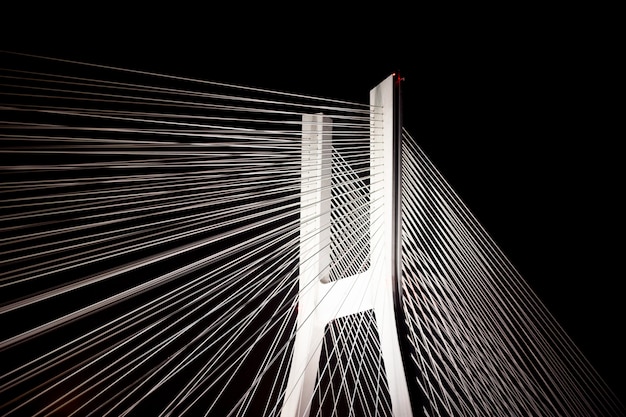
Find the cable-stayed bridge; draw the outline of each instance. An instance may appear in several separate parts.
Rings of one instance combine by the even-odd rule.
[[[11,66],[2,67],[2,175],[0,300],[1,334],[0,416],[86,415],[328,416],[624,416],[625,409],[418,145],[419,140],[402,128],[400,79],[392,75],[370,92],[370,102],[359,103],[144,72],[19,55]]]

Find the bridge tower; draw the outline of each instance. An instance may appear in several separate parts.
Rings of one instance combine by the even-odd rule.
[[[381,351],[391,399],[391,406],[394,417],[413,417],[405,367],[403,363],[398,329],[402,327],[398,312],[400,297],[399,279],[400,275],[400,163],[398,107],[399,77],[391,75],[370,91],[370,203],[369,230],[370,266],[365,272],[332,281],[329,280],[330,260],[330,224],[332,120],[321,114],[303,115],[302,148],[299,298],[296,337],[282,411],[282,417],[308,416],[315,385],[326,324],[332,320],[373,309],[381,345]]]

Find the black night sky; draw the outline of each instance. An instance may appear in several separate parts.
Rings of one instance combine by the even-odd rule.
[[[81,61],[320,96],[368,102],[369,90],[395,70],[403,74],[404,125],[432,160],[609,385],[626,403],[624,321],[622,250],[621,224],[623,184],[623,128],[615,130],[621,98],[614,93],[616,52],[611,49],[611,24],[587,24],[586,14],[579,10],[573,18],[560,12],[526,12],[513,19],[509,10],[501,20],[446,13],[432,18],[423,11],[405,9],[380,23],[364,15],[338,16],[332,11],[310,13],[305,7],[300,12],[267,18],[195,10],[179,11],[170,16],[163,9],[156,20],[149,12],[131,17],[108,12],[109,18],[94,22],[95,10],[39,25],[34,23],[1,33],[0,49]]]

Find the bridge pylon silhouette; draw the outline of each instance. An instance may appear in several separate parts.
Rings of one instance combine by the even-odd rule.
[[[303,115],[302,154],[300,245],[300,262],[297,331],[282,413],[283,417],[308,416],[317,376],[325,326],[332,320],[368,310],[374,311],[381,346],[381,350],[394,416],[413,416],[399,340],[397,316],[394,307],[397,289],[399,250],[398,235],[399,176],[395,175],[399,161],[395,154],[398,138],[395,131],[397,114],[396,101],[398,77],[392,74],[370,91],[371,120],[370,127],[370,201],[369,230],[370,266],[365,272],[332,281],[329,279],[330,255],[332,119],[321,114]]]

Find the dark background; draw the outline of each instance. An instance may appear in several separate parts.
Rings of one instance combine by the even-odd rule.
[[[388,13],[351,9],[346,13],[314,5],[294,11],[283,8],[251,10],[241,5],[228,10],[145,10],[131,15],[125,10],[39,11],[34,18],[24,19],[24,13],[5,13],[0,49],[231,83],[368,103],[370,89],[396,70],[403,75],[404,122],[406,127],[596,369],[618,395],[626,403],[624,321],[622,250],[623,128],[617,124],[623,97],[617,90],[619,48],[614,48],[617,30],[608,11],[559,9],[517,10],[447,10],[439,13],[390,5]]]

